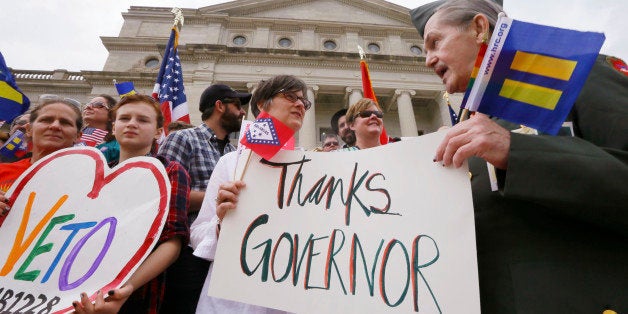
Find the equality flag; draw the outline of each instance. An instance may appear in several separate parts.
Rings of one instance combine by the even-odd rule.
[[[21,130],[16,130],[0,149],[0,154],[8,158],[20,158],[24,156],[28,151],[28,145],[24,138],[24,134]]]
[[[240,141],[242,145],[250,149],[268,161],[283,147],[288,143],[294,134],[293,130],[275,118],[264,111],[261,111],[256,120],[249,125]]]
[[[167,126],[170,122],[179,120],[190,124],[189,110],[188,109],[187,100],[184,89],[181,64],[177,49],[178,45],[178,38],[179,34],[177,28],[173,26],[168,43],[165,50],[164,55],[156,82],[153,90],[152,97],[160,102],[162,111],[164,116],[164,125]]]
[[[12,122],[14,118],[22,114],[28,110],[30,105],[29,99],[21,91],[18,87],[14,79],[5,62],[5,59],[0,51],[0,121],[5,121],[8,123]]]
[[[108,133],[106,130],[91,127],[87,127],[82,130],[82,133],[80,141],[84,143],[87,146],[95,147],[97,145],[103,142],[105,137]]]
[[[378,110],[383,111],[378,103],[375,93],[373,89],[367,64],[361,52],[360,54],[361,58],[360,63],[362,82],[364,97],[373,100],[377,106]],[[380,144],[387,144],[389,140],[385,127],[382,124],[382,132],[380,135]]]
[[[602,33],[576,31],[518,21],[500,15],[477,77],[470,93],[467,108],[472,111],[476,111],[528,126],[549,134],[556,134],[570,111],[598,55],[605,38]]]
[[[117,83],[114,79],[114,84],[118,93],[121,98],[127,96],[137,94],[137,91],[135,90],[134,83],[132,82],[123,82]]]

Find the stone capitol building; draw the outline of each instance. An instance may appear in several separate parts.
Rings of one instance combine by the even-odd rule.
[[[425,64],[423,41],[411,23],[407,8],[381,0],[238,0],[196,9],[182,8],[185,22],[180,32],[178,53],[182,61],[183,77],[192,124],[201,123],[198,101],[203,90],[212,83],[226,84],[240,91],[252,91],[260,80],[279,74],[292,74],[304,80],[308,85],[307,97],[314,104],[307,113],[301,130],[297,135],[297,145],[309,149],[320,146],[322,134],[331,132],[330,119],[334,112],[362,98],[362,85],[359,62],[358,44],[365,50],[372,83],[380,105],[385,113],[384,122],[389,136],[400,137],[415,136],[436,131],[441,125],[451,125],[441,80]],[[118,37],[100,37],[108,52],[108,57],[102,71],[69,72],[65,70],[45,71],[13,69],[18,85],[35,104],[42,94],[54,94],[75,99],[84,104],[95,95],[104,93],[118,96],[112,81],[132,81],[139,93],[151,94],[173,22],[172,8],[134,6],[122,14],[124,21]],[[451,99],[453,108],[457,108],[462,95],[454,95]]]

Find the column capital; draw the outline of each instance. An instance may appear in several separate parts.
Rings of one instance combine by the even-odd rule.
[[[407,93],[411,96],[415,96],[416,95],[416,91],[415,90],[403,89],[396,89],[394,92],[395,96],[398,96],[402,94],[403,93]]]
[[[345,88],[346,95],[347,94],[348,94],[359,91],[360,92],[362,92],[362,87],[353,86],[349,86]]]
[[[257,87],[258,83],[259,82],[249,82],[245,84],[247,85],[246,86],[250,94],[250,92],[251,92]]]
[[[316,99],[318,93],[319,87],[318,85],[309,85],[307,86],[307,90],[310,94],[311,92]]]

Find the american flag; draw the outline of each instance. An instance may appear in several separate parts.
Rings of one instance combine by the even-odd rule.
[[[81,138],[81,142],[82,142],[87,146],[89,146],[93,147],[103,142],[104,141],[104,137],[108,134],[108,131],[96,128],[90,127],[86,127],[88,128],[83,129]]]
[[[190,124],[189,112],[187,104],[187,99],[184,90],[181,65],[177,50],[178,42],[178,31],[176,27],[173,27],[171,33],[164,55],[156,82],[151,96],[160,102],[162,111],[164,116],[164,125],[167,126],[170,122],[179,120]]]

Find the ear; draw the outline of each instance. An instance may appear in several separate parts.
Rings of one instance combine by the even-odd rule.
[[[226,106],[221,100],[217,100],[215,104],[214,111],[219,111],[217,112],[224,113],[226,110]]]
[[[155,132],[154,137],[155,140],[159,140],[160,139],[163,132],[163,127],[159,128],[157,128]]]
[[[31,138],[32,136],[32,125],[33,124],[29,123],[27,124],[25,129],[26,133],[25,133],[28,138]]]
[[[111,133],[114,134],[115,134],[115,130],[116,130],[115,126],[115,122],[116,121],[112,122],[112,129]]]
[[[350,125],[349,123],[349,129],[353,131],[355,131],[355,126],[354,128],[355,123],[355,119]]]
[[[76,144],[80,143],[82,135],[82,132],[80,131],[77,132],[77,137],[75,138],[74,143]]]
[[[490,38],[490,25],[488,19],[485,15],[481,14],[477,14],[473,19],[470,26],[472,31],[476,34],[476,42],[479,44],[483,42],[487,42]]]
[[[261,113],[262,110],[263,112],[264,110],[264,102],[260,101],[257,103],[257,107]]]

